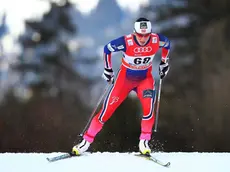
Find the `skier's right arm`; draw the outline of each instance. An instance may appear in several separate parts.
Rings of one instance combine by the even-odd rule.
[[[124,36],[123,36],[109,42],[109,43],[104,46],[104,57],[103,55],[104,61],[104,72],[102,77],[108,82],[114,82],[114,74],[112,68],[111,56],[112,52],[125,51],[126,49],[125,40]]]

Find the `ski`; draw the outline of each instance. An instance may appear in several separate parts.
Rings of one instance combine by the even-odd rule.
[[[144,158],[145,159],[153,162],[164,167],[168,167],[172,164],[170,162],[164,163],[166,162],[163,162],[156,158],[151,155],[147,154],[149,155],[139,154],[134,154],[135,156]],[[73,157],[78,157],[83,155],[85,154],[79,155],[77,156],[77,155],[70,153],[66,153],[56,156],[52,157],[48,157],[46,158],[49,162],[53,162],[65,159],[68,159]]]
[[[46,159],[50,162],[54,162],[60,160],[67,159],[72,157],[76,157],[77,156],[71,153],[64,153],[64,154],[52,157],[47,157]]]
[[[155,163],[164,167],[168,167],[172,164],[169,162],[166,163],[161,161],[149,154],[148,155],[140,154],[135,154],[135,156],[141,157],[147,159],[145,160],[149,160]]]

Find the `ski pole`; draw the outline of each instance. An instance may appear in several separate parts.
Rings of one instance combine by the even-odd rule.
[[[103,93],[99,99],[97,104],[90,116],[90,117],[87,123],[82,131],[79,135],[79,136],[83,136],[83,135],[92,119],[93,118],[96,111],[103,100],[106,94],[108,89],[109,89],[110,85],[113,85],[109,83],[108,83],[106,87],[103,92]]]
[[[103,93],[99,99],[97,104],[90,116],[89,121],[88,119],[87,123],[82,131],[79,135],[79,136],[83,136],[83,135],[91,121],[94,116],[96,111],[101,103],[105,97],[107,93],[108,89],[109,91],[110,86],[114,84],[115,82],[115,78],[117,78],[117,76],[120,70],[119,69],[116,73],[115,77],[114,77],[113,81],[109,82],[105,88]]]
[[[158,121],[159,115],[159,111],[160,101],[161,91],[162,83],[162,79],[160,79],[159,82],[158,92],[157,96],[156,109],[156,116],[155,125],[154,132],[157,132]]]

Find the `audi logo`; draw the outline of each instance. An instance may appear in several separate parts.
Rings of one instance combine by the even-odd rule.
[[[137,47],[134,49],[134,53],[138,53],[151,52],[152,51],[152,47],[148,46],[149,47]]]

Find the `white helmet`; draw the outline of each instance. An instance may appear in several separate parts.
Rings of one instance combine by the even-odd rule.
[[[136,20],[134,24],[134,32],[135,32],[139,34],[148,34],[152,32],[152,28],[151,23],[148,19],[144,18],[140,18]]]

